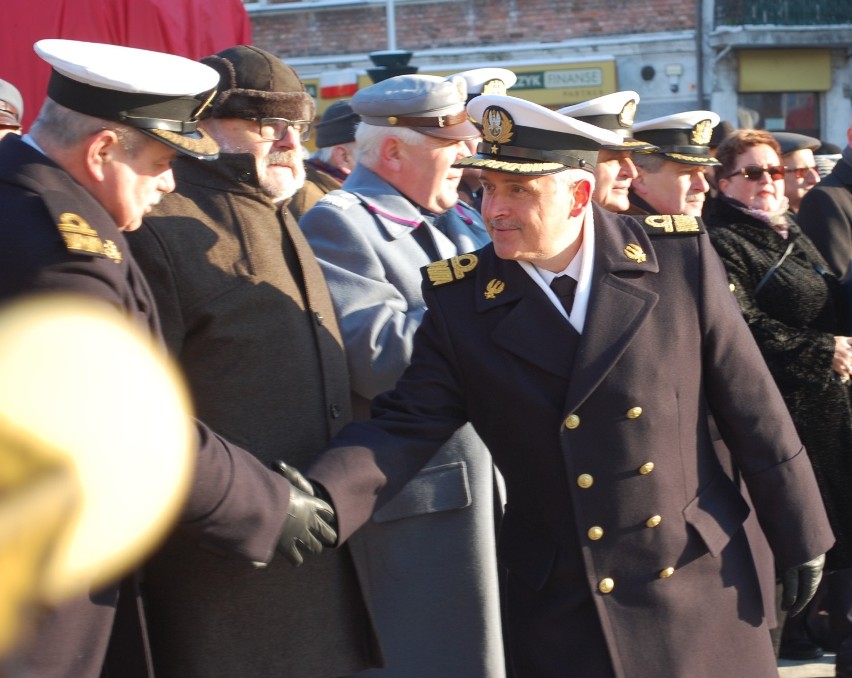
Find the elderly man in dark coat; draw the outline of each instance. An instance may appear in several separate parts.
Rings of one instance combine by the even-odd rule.
[[[118,309],[161,345],[160,326],[149,288],[128,248],[124,233],[138,228],[152,203],[175,187],[170,164],[178,152],[196,158],[214,158],[219,148],[209,136],[196,130],[197,117],[219,81],[216,72],[198,63],[165,54],[108,45],[61,40],[46,40],[36,43],[36,52],[53,66],[47,99],[31,131],[23,140],[12,134],[0,142],[0,300],[48,291],[74,293]],[[261,566],[271,561],[278,541],[308,542],[309,529],[294,530],[298,507],[317,500],[302,493],[247,453],[198,423],[196,477],[181,519],[179,538],[196,550],[209,549],[228,556],[238,578],[263,577]],[[139,578],[129,577],[122,586],[99,587],[58,609],[46,611],[30,644],[12,662],[17,675],[44,678],[97,678],[101,672],[111,632],[121,649],[111,656],[108,674],[127,678],[150,675],[139,620],[145,611],[138,599]],[[120,381],[128,375],[123,365],[106,363],[89,367],[109,371]],[[115,455],[126,454],[120,437],[115,440]],[[139,427],[158,426],[140,413]]]
[[[215,162],[175,162],[176,191],[162,201],[130,243],[157,300],[167,344],[186,373],[199,414],[226,435],[243,443],[266,465],[280,459],[298,467],[307,465],[351,416],[346,358],[329,293],[319,265],[285,203],[304,179],[301,139],[313,117],[313,103],[295,72],[276,57],[255,47],[236,46],[201,60],[220,73],[220,88],[204,126],[223,150]],[[233,676],[305,678],[337,678],[380,663],[370,620],[348,548],[305,562],[297,572],[287,561],[274,562],[262,572],[245,572],[234,563],[175,537],[149,563],[146,574],[152,590],[146,600],[154,664],[159,678]]]
[[[780,395],[728,289],[713,248],[697,217],[652,215],[639,219],[605,212],[591,204],[596,150],[618,136],[519,99],[494,95],[475,98],[467,111],[483,123],[484,140],[477,155],[459,162],[482,167],[483,216],[494,243],[476,252],[435,263],[425,269],[424,291],[428,309],[416,337],[411,363],[393,391],[374,400],[373,419],[346,427],[306,475],[327,490],[335,506],[342,540],[347,538],[410,477],[459,426],[471,421],[491,452],[507,483],[507,505],[497,550],[508,572],[507,601],[509,652],[517,676],[607,678],[683,678],[778,677],[754,566],[742,525],[749,510],[739,491],[723,470],[707,426],[711,411],[749,490],[780,570],[787,572],[786,603],[798,610],[814,593],[825,551],[834,543],[810,464]]]

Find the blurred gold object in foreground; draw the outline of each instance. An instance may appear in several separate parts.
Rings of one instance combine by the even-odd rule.
[[[7,652],[27,628],[38,605],[55,605],[75,595],[106,584],[122,576],[150,552],[175,521],[188,491],[194,460],[195,435],[187,392],[176,370],[145,332],[135,327],[115,309],[93,299],[63,295],[30,298],[0,307],[0,656]]]

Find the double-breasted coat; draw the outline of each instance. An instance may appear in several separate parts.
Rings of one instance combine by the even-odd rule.
[[[852,276],[852,204],[852,147],[847,147],[844,151],[843,156],[836,164],[830,173],[804,195],[797,216],[797,221],[806,235],[811,239],[827,262],[831,271],[839,277]]]
[[[152,295],[123,235],[103,207],[61,168],[13,134],[0,141],[0,296],[0,300],[41,292],[66,292],[84,295],[111,304],[161,340],[160,327]],[[287,511],[290,484],[264,467],[249,453],[225,441],[199,422],[196,475],[178,530],[186,542],[231,555],[244,576],[261,576],[251,562],[268,562],[272,557]],[[20,674],[42,678],[95,678],[100,675],[118,603],[132,613],[120,619],[132,619],[139,608],[125,595],[119,600],[118,585],[83,596],[48,614],[29,645],[18,658]],[[116,674],[125,677],[147,675],[148,665],[126,656],[117,658]],[[116,640],[143,653],[142,637],[126,637],[140,628],[118,625],[114,632]],[[114,371],[121,380],[121,365],[100,366]],[[139,427],[157,425],[140,417]],[[121,591],[134,592],[135,586],[128,586]]]
[[[180,159],[173,164],[177,187],[128,239],[157,299],[167,345],[183,369],[200,417],[224,435],[243,444],[266,466],[280,458],[299,469],[308,466],[351,415],[346,359],[328,289],[316,259],[285,204],[276,205],[260,190],[254,158],[247,154],[222,154],[216,162]],[[248,571],[175,536],[149,562],[145,571],[150,590],[146,599],[153,656],[158,678],[250,676],[254,677],[335,678],[380,663],[372,626],[348,548],[309,559],[298,569],[281,557],[259,572]]]
[[[470,425],[458,430],[428,461],[425,468],[350,541],[376,624],[387,667],[367,675],[409,678],[458,677],[499,678],[505,675],[496,558],[496,522],[502,510],[490,455]],[[389,184],[363,166],[358,164],[341,189],[327,194],[299,221],[325,273],[338,316],[349,362],[356,417],[366,418],[372,398],[393,387],[410,360],[413,337],[425,310],[419,269],[433,260],[412,233],[418,228],[442,258],[475,249],[489,240],[479,217],[464,211],[443,215],[438,225]]]
[[[579,337],[518,263],[497,258],[492,247],[427,268],[424,284],[428,309],[415,341],[411,364],[392,392],[375,399],[373,420],[348,425],[308,473],[327,488],[336,506],[342,539],[348,537],[382,505],[458,426],[471,421],[491,452],[507,483],[507,505],[498,544],[501,562],[508,568],[507,618],[510,655],[518,676],[717,678],[777,676],[753,561],[741,527],[749,509],[735,485],[722,469],[707,428],[710,410],[743,476],[780,569],[802,563],[829,549],[833,540],[809,462],[781,398],[724,279],[723,270],[705,233],[679,233],[665,217],[656,217],[653,238],[634,218],[608,214],[594,207],[595,252],[588,311]]]

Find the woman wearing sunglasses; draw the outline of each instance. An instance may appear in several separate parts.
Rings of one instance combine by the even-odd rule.
[[[852,676],[852,575],[852,510],[852,412],[849,383],[852,370],[852,352],[840,287],[815,247],[789,215],[779,143],[765,130],[737,130],[719,146],[716,157],[721,164],[715,169],[719,193],[706,210],[704,218],[711,238],[724,264],[733,293],[788,406],[799,433],[809,452],[837,541],[827,557],[827,570],[835,571],[828,579],[827,602],[833,631],[838,635],[837,676]]]

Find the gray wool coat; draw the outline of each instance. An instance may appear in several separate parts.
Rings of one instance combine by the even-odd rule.
[[[218,432],[243,444],[266,465],[278,459],[304,469],[351,416],[348,373],[338,326],[323,275],[305,239],[285,207],[273,205],[260,191],[252,156],[224,154],[212,162],[179,159],[175,164],[176,192],[165,197],[140,230],[130,236],[131,245],[156,297],[166,342],[184,370],[199,414]],[[374,634],[348,548],[309,559],[298,570],[281,557],[260,571],[247,568],[174,538],[150,562],[145,573],[152,586],[146,599],[153,655],[158,677],[335,678],[379,663]]]
[[[376,623],[387,668],[363,674],[385,678],[501,678],[505,675],[496,558],[496,521],[502,513],[502,502],[495,488],[495,474],[489,453],[470,425],[457,431],[395,498],[373,516],[350,542]],[[367,418],[371,398],[393,387],[410,360],[413,337],[425,310],[418,270],[431,260],[412,234],[414,225],[430,238],[441,258],[475,249],[489,240],[480,218],[469,208],[451,211],[440,217],[436,226],[393,187],[364,166],[358,164],[341,189],[324,196],[299,222],[322,265],[337,311],[349,361],[356,418]]]

